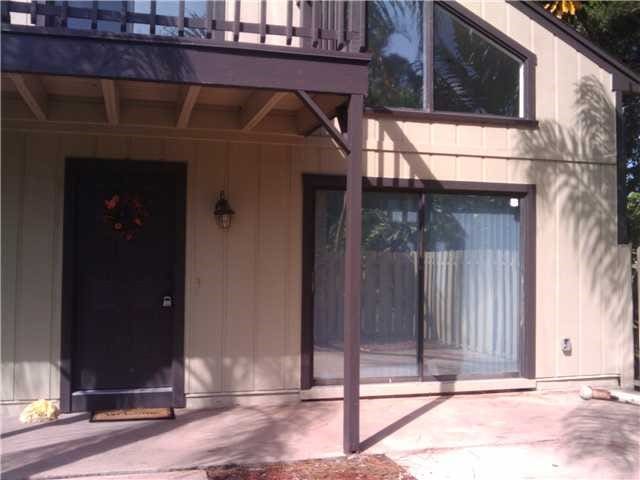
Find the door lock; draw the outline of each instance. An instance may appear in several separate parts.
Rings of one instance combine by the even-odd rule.
[[[172,297],[170,296],[164,296],[162,302],[162,306],[163,308],[167,308],[172,307]]]

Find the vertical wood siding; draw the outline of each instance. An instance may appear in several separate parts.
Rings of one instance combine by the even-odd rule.
[[[188,164],[186,362],[186,392],[194,394],[298,388],[299,380],[302,173],[344,173],[344,160],[328,142],[310,139],[306,147],[228,142],[222,137],[205,141],[153,136],[135,137],[111,129],[105,135],[42,133],[2,129],[2,401],[59,396],[61,237],[64,158],[72,156],[183,161]],[[366,154],[362,172],[370,176],[499,182],[532,183],[537,185],[537,285],[536,372],[538,377],[609,374],[629,375],[631,331],[629,248],[616,244],[615,136],[610,75],[504,2],[471,2],[469,8],[537,53],[536,106],[540,129],[534,130],[424,123],[370,118],[364,124]],[[237,214],[230,232],[221,232],[210,212],[218,192],[224,187]],[[575,349],[570,357],[561,354],[560,340],[570,336]],[[152,122],[153,109],[140,109],[140,115]],[[580,116],[584,106],[597,113],[596,118]]]

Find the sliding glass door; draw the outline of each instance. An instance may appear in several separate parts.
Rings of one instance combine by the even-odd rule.
[[[522,229],[522,195],[457,192],[401,191],[386,189],[382,191],[364,191],[363,203],[360,375],[363,381],[374,382],[436,379],[440,380],[520,375],[524,332],[524,253]],[[345,216],[344,193],[341,188],[322,188],[313,191],[313,217],[311,300],[309,313],[312,318],[310,350],[311,382],[317,384],[340,383],[343,376],[343,320]]]
[[[363,196],[362,284],[361,307],[361,379],[413,378],[418,375],[417,351],[418,339],[418,255],[419,227],[418,196],[414,194],[370,192]],[[330,382],[343,378],[343,320],[344,230],[345,210],[342,191],[332,190],[316,191],[314,278],[314,378],[318,381]]]
[[[461,375],[477,375],[488,376],[518,373],[518,347],[521,293],[520,209],[519,199],[502,196],[441,194],[427,196],[425,214],[424,289],[424,375],[429,376],[457,377]]]

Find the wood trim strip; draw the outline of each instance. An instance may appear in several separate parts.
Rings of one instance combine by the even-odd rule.
[[[433,80],[434,64],[434,6],[433,2],[423,2],[423,12],[425,25],[424,32],[425,64],[426,74],[423,79],[424,85],[424,109],[428,112],[433,112],[434,108],[434,84]]]
[[[363,190],[368,191],[400,191],[434,193],[467,193],[492,195],[497,194],[510,195],[521,197],[531,193],[535,193],[535,185],[530,184],[487,182],[457,181],[426,179],[408,179],[384,177],[363,177]],[[342,175],[308,174],[304,174],[304,178],[312,188],[317,190],[328,189],[346,189],[346,177]]]
[[[175,238],[174,293],[175,297],[174,320],[173,351],[172,368],[173,380],[172,384],[173,402],[172,406],[183,409],[186,405],[184,388],[185,384],[185,351],[184,353],[186,299],[185,294],[186,262],[186,255],[187,175],[187,163],[172,162],[169,167],[173,172],[176,184],[176,213]]]
[[[405,119],[428,122],[454,124],[505,127],[509,128],[532,129],[538,128],[539,124],[538,121],[514,117],[506,117],[478,114],[471,114],[437,111],[427,111],[396,108],[380,107],[365,107],[365,116],[373,118],[389,116],[394,117],[399,120]]]
[[[522,214],[521,236],[523,249],[522,257],[523,263],[522,273],[523,277],[523,322],[522,331],[519,337],[519,342],[521,355],[520,366],[521,373],[524,378],[535,379],[535,375],[536,305],[536,194],[535,186],[531,186],[527,195],[521,200],[522,204],[521,210]]]
[[[418,247],[418,304],[417,327],[417,371],[419,381],[424,381],[424,342],[420,339],[424,339],[425,331],[425,321],[424,308],[420,307],[425,305],[424,298],[425,279],[424,276],[424,247],[426,240],[425,220],[426,214],[426,192],[420,193],[418,213],[419,217],[418,222],[418,227],[419,235],[417,249]]]
[[[65,163],[63,235],[62,287],[61,310],[61,335],[60,368],[60,408],[63,413],[68,413],[72,411],[72,356],[73,350],[72,345],[75,311],[74,297],[75,293],[75,240],[76,192],[77,178],[76,161],[68,160]]]
[[[617,240],[618,244],[628,244],[630,241],[629,222],[626,211],[627,188],[626,181],[626,167],[624,117],[623,106],[623,95],[621,91],[615,91],[615,103],[616,143],[616,202],[617,224]]]
[[[315,176],[303,174],[302,179],[303,187],[302,258],[302,265],[301,344],[301,390],[307,390],[313,388],[313,327],[314,289],[314,281],[313,277],[315,267],[314,263],[315,245],[315,225],[310,219],[314,219],[315,211]]]

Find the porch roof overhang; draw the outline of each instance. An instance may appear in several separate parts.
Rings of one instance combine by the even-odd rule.
[[[118,80],[133,80],[207,86],[222,86],[293,91],[302,90],[311,92],[345,94],[365,94],[368,86],[368,66],[370,55],[362,53],[326,51],[266,45],[245,44],[188,38],[154,37],[132,34],[123,35],[96,31],[74,31],[66,29],[2,24],[2,72],[87,77]]]

